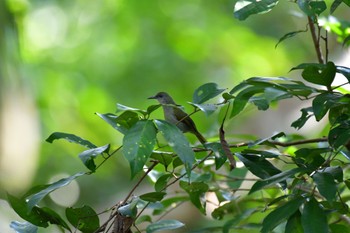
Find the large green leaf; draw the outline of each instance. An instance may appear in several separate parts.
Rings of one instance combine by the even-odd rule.
[[[153,232],[169,230],[176,229],[183,227],[184,225],[183,223],[177,220],[161,220],[147,226],[146,231],[146,233],[153,233]]]
[[[28,210],[30,211],[33,207],[39,203],[45,196],[52,192],[69,184],[70,184],[70,182],[79,177],[86,174],[83,171],[69,177],[61,179],[58,181],[50,184],[49,186],[42,190],[28,197],[26,201],[27,201]]]
[[[260,181],[260,180],[258,181],[254,184],[249,192],[249,194],[250,194],[259,190],[267,186],[274,185],[274,184],[283,182],[287,179],[294,176],[295,174],[306,171],[306,169],[302,168],[293,168],[295,169],[288,170],[278,174],[270,177],[266,179]]]
[[[179,157],[185,166],[186,171],[188,176],[190,177],[192,166],[195,160],[195,155],[188,141],[184,135],[179,128],[175,125],[163,120],[155,120],[155,122],[159,130],[167,141],[170,147],[171,146],[172,147],[174,151]]]
[[[256,14],[261,14],[269,12],[273,7],[277,5],[279,1],[277,0],[263,0],[259,1],[253,0],[240,0],[236,2],[234,9],[234,15],[237,19],[242,20],[244,20],[250,16]]]
[[[94,160],[97,156],[106,152],[108,152],[110,146],[108,143],[107,145],[96,148],[90,149],[83,152],[79,154],[79,157],[84,164],[90,171],[94,172],[96,168],[96,166],[94,162]]]
[[[322,85],[328,87],[330,87],[335,77],[336,72],[336,68],[333,62],[327,62],[329,63],[325,64],[320,67],[320,65],[313,65],[311,64],[305,67],[302,73],[302,77],[307,81],[316,84]]]
[[[329,232],[328,227],[327,219],[326,215],[324,211],[320,206],[318,202],[312,196],[309,201],[305,203],[302,213],[301,220],[303,228],[305,233],[327,233]]]
[[[277,226],[286,220],[298,210],[300,206],[304,203],[305,199],[302,197],[298,197],[294,199],[289,201],[285,204],[281,206],[280,206],[267,215],[263,221],[262,225],[263,225],[262,229],[261,230],[262,233],[267,233],[271,231]]]
[[[129,162],[131,170],[131,177],[134,177],[137,173],[141,171],[146,162],[152,153],[154,146],[156,142],[156,129],[152,121],[146,120],[139,121],[133,126],[128,130],[123,139],[123,152],[125,156]]]
[[[312,177],[316,184],[316,186],[322,196],[324,197],[330,202],[334,200],[336,195],[337,189],[337,185],[335,181],[334,182],[334,177],[329,173],[321,171],[317,171]]]
[[[336,149],[340,147],[341,146],[345,145],[349,142],[350,136],[350,129],[349,125],[350,121],[345,121],[330,130],[328,135],[328,139],[329,143],[332,147]]]
[[[252,96],[259,94],[264,92],[264,87],[258,86],[252,86],[245,89],[238,93],[238,95],[234,98],[232,110],[231,115],[231,117],[233,117],[239,114],[244,108]]]
[[[207,83],[199,87],[194,91],[193,98],[193,103],[196,104],[201,104],[217,96],[222,93],[225,89],[219,89],[217,84],[215,83]]]
[[[294,214],[289,217],[285,228],[285,233],[304,233],[304,231],[302,227],[301,220],[301,214],[299,210],[297,210]]]
[[[46,140],[47,142],[51,143],[55,140],[62,139],[64,139],[70,142],[78,144],[91,149],[91,148],[95,148],[98,147],[94,145],[94,144],[87,140],[83,139],[82,138],[77,136],[73,134],[64,133],[60,132],[54,132],[56,133],[52,133]]]
[[[7,196],[10,204],[13,209],[20,217],[34,225],[45,228],[49,226],[49,223],[58,225],[63,227],[70,231],[69,227],[65,221],[54,211],[51,209],[46,207],[42,208],[35,206],[29,210],[26,200],[23,198],[19,199],[9,194]],[[34,228],[29,224],[22,224],[18,225],[15,222],[13,226],[19,228],[23,230],[23,232],[34,230]]]
[[[99,227],[99,219],[97,213],[89,206],[84,205],[83,207],[75,208],[67,208],[66,211],[66,216],[69,222],[75,227],[79,230],[85,233],[92,233],[96,231]]]
[[[312,103],[312,106],[315,117],[317,121],[319,121],[323,118],[330,108],[333,108],[338,106],[342,104],[341,99],[344,96],[342,95],[343,94],[331,92],[333,93],[326,92],[318,95],[315,97]],[[346,104],[348,103],[343,103]]]

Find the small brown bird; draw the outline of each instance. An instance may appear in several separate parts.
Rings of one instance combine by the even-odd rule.
[[[170,123],[175,124],[183,133],[189,132],[194,134],[202,144],[206,143],[206,139],[199,133],[194,122],[191,118],[189,118],[191,117],[178,107],[179,105],[176,104],[170,95],[165,92],[159,92],[154,96],[147,98],[150,99],[156,99],[162,106],[164,113],[164,119]]]

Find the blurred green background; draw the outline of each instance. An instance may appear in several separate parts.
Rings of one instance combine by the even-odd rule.
[[[290,76],[289,70],[300,63],[316,61],[309,35],[303,34],[281,44],[275,49],[275,45],[282,36],[288,32],[305,28],[306,22],[305,17],[295,17],[296,4],[283,0],[270,14],[251,17],[242,23],[233,17],[234,0],[181,0],[177,1],[155,0],[151,1],[129,0],[55,0],[0,0],[0,181],[0,199],[6,199],[6,191],[19,196],[34,185],[43,184],[86,170],[77,155],[85,149],[61,140],[49,145],[45,140],[50,134],[57,131],[76,134],[100,146],[111,142],[113,149],[121,145],[122,136],[93,113],[115,112],[117,103],[141,109],[156,103],[146,98],[160,91],[167,91],[190,112],[191,108],[186,102],[191,100],[193,91],[206,82],[216,82],[222,88],[230,89],[244,79],[254,76]],[[135,181],[130,180],[128,166],[121,154],[117,154],[93,175],[81,178],[66,188],[69,192],[53,192],[53,199],[45,199],[44,204],[50,206],[55,202],[63,206],[80,205],[86,202],[100,212],[122,199]],[[250,117],[257,111],[249,111],[241,117],[230,123],[234,133],[258,133],[267,128],[265,124],[249,128],[246,120],[257,121]],[[218,125],[217,115],[206,118],[202,112],[193,116],[202,134],[215,136]],[[8,226],[11,220],[20,219],[9,207],[5,200],[0,200],[0,232],[12,232]],[[336,58],[342,56],[339,48],[331,55]],[[162,118],[162,112],[158,109],[152,116]],[[268,129],[271,135],[275,130]]]

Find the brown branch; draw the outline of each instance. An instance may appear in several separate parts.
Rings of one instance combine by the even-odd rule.
[[[311,17],[309,15],[308,18],[308,23],[310,28],[310,32],[312,37],[313,42],[316,52],[318,60],[318,61],[320,64],[324,64],[325,63],[324,60],[322,53],[322,52],[319,41],[319,34],[317,37],[316,33],[316,30],[315,25]]]

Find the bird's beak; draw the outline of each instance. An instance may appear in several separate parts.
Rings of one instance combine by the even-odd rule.
[[[157,97],[155,96],[151,96],[151,97],[146,98],[148,99],[157,99]]]

